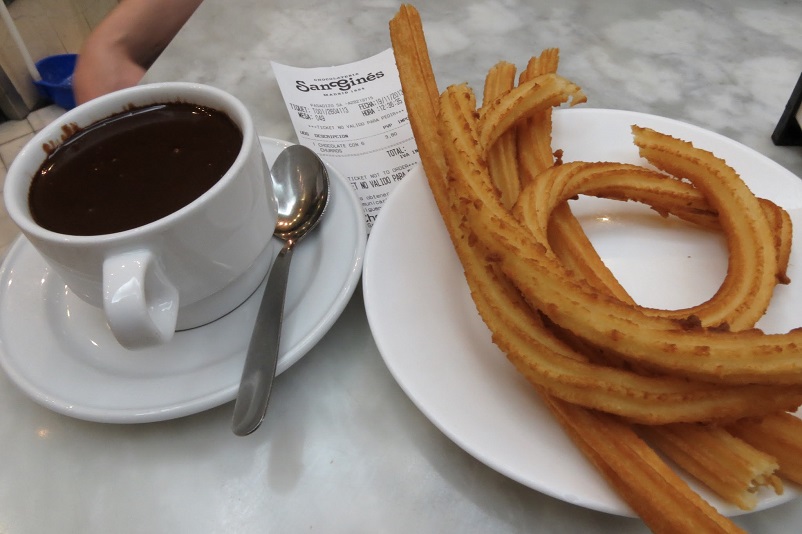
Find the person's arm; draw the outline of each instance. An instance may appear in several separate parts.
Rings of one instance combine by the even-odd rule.
[[[81,48],[73,78],[73,87],[76,103],[80,104],[98,96],[139,83],[148,68],[156,59],[203,0],[122,0],[92,32]]]

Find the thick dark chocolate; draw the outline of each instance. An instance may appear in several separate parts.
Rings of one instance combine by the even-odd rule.
[[[148,224],[180,209],[195,200],[212,187],[229,169],[241,149],[243,133],[225,113],[212,109],[186,103],[166,103],[132,109],[106,118],[74,133],[60,145],[51,151],[32,182],[29,194],[29,203],[33,219],[43,227],[59,233],[74,235],[98,235],[119,232]]]

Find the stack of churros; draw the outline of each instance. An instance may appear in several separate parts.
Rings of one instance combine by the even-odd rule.
[[[802,422],[791,414],[802,404],[802,330],[769,336],[753,327],[767,309],[777,283],[786,283],[792,231],[789,215],[775,204],[755,197],[732,168],[712,154],[659,132],[633,125],[633,140],[650,167],[610,162],[563,162],[551,142],[551,115],[553,107],[586,101],[582,88],[557,73],[559,51],[550,48],[532,59],[516,81],[516,67],[503,61],[488,71],[481,105],[468,85],[454,85],[439,94],[417,9],[404,4],[390,23],[390,33],[410,119],[430,188],[461,262],[476,307],[492,333],[493,341],[534,387],[567,433],[617,492],[654,532],[739,532],[739,528],[699,497],[665,461],[664,457],[733,504],[747,510],[755,507],[759,488],[783,492],[782,479],[802,481]],[[661,214],[724,233],[730,254],[726,279],[713,298],[689,309],[666,311],[639,306],[605,266],[570,209],[569,201],[579,194],[645,203]]]

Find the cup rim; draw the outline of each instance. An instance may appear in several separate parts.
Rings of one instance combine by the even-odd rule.
[[[197,208],[226,185],[247,160],[256,135],[252,117],[244,104],[231,93],[210,85],[192,82],[158,82],[134,86],[103,95],[68,111],[34,135],[18,154],[8,169],[3,190],[6,211],[23,233],[51,242],[69,243],[73,245],[92,245],[102,242],[111,242],[144,235],[166,227]],[[109,234],[85,235],[62,234],[42,227],[33,220],[27,202],[32,177],[29,170],[33,165],[37,170],[46,157],[44,146],[55,140],[60,144],[64,139],[65,126],[73,124],[83,127],[131,107],[157,103],[188,102],[211,107],[215,105],[196,101],[204,98],[225,104],[225,111],[242,131],[242,143],[236,158],[229,168],[213,186],[197,198],[173,212],[152,222],[130,229]]]

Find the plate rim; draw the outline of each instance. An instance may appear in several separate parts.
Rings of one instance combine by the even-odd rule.
[[[369,240],[363,270],[363,293],[368,321],[381,356],[395,380],[417,408],[443,433],[457,445],[479,461],[503,475],[541,493],[586,508],[615,515],[635,517],[634,511],[610,488],[613,503],[589,501],[577,494],[567,495],[541,484],[535,483],[530,478],[512,470],[496,459],[487,457],[486,452],[477,450],[475,444],[465,442],[448,423],[432,413],[432,404],[412,391],[399,370],[398,360],[391,353],[394,349],[387,344],[392,341],[383,339],[380,331],[381,309],[384,304],[377,301],[373,294],[374,289],[378,288],[380,273],[375,271],[377,240]],[[626,119],[633,122],[647,122],[657,129],[668,125],[670,134],[679,135],[674,129],[691,132],[711,142],[727,144],[728,148],[760,160],[761,164],[768,165],[793,178],[797,192],[802,192],[802,181],[790,171],[761,153],[735,140],[692,124],[675,119],[634,111],[597,108],[570,108],[554,110],[555,126],[560,117],[597,118],[614,117],[618,120]],[[764,504],[751,511],[744,511],[725,504],[722,512],[729,516],[752,513],[787,502],[798,494],[798,489],[786,482],[785,494],[781,496],[769,496]],[[383,210],[403,198],[405,188],[413,185],[401,183],[388,199]],[[391,226],[391,222],[379,215],[371,234],[381,237],[386,233],[385,226]],[[425,174],[420,166],[411,171],[409,178],[419,179],[426,183]],[[463,275],[459,272],[465,291],[469,291]],[[797,205],[788,208],[802,207],[796,198]],[[432,209],[437,209],[430,196]],[[428,191],[428,184],[423,185]],[[414,172],[416,177],[410,176]]]

